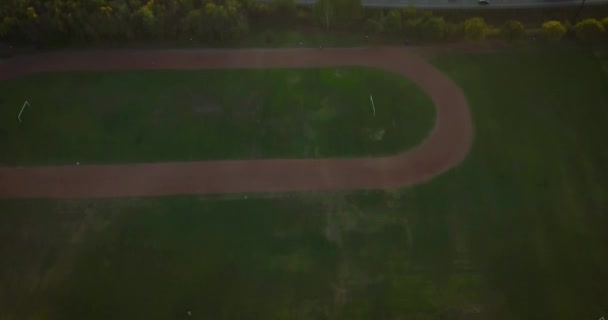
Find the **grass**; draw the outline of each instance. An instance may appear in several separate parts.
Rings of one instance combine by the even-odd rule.
[[[9,165],[128,162],[283,157],[300,158],[385,155],[401,152],[419,143],[428,133],[433,125],[434,113],[430,99],[415,85],[395,74],[373,69],[352,67],[342,68],[282,70],[148,71],[129,72],[77,72],[36,74],[3,82],[0,88],[0,140],[3,146],[0,163]],[[16,116],[25,99],[32,105],[23,114],[23,124],[17,121]],[[373,117],[369,97],[372,93],[378,113]]]
[[[600,61],[602,67],[604,71],[608,74],[608,49],[604,50],[599,50],[595,52],[596,56]]]
[[[318,216],[306,216],[301,209],[288,216],[271,201],[200,202],[192,197],[143,201],[71,202],[30,202],[24,207],[13,205],[4,206],[3,222],[10,221],[13,228],[3,228],[2,234],[16,236],[11,231],[19,227],[21,240],[15,247],[3,243],[3,254],[15,256],[11,261],[3,259],[4,286],[9,291],[0,304],[0,317],[25,319],[37,313],[42,318],[74,319],[78,318],[97,319],[117,318],[180,319],[189,309],[200,318],[233,318],[239,315],[274,314],[275,306],[302,299],[320,299],[327,296],[329,283],[315,279],[329,279],[335,263],[334,248],[324,241],[321,232],[310,233],[310,227],[319,223]],[[31,281],[39,291],[45,291],[33,308],[29,299],[36,296],[15,288]],[[18,253],[29,245],[46,254],[38,262]],[[64,275],[52,268],[58,265],[67,266]],[[36,228],[43,219],[49,229]],[[300,220],[301,226],[294,228],[292,219]],[[6,275],[9,267],[14,267],[15,275]],[[36,267],[47,267],[46,272],[37,272]],[[46,211],[45,218],[40,219],[41,209]],[[281,231],[287,232],[287,236],[279,235]],[[247,219],[252,214],[256,219]]]
[[[436,59],[435,64],[463,87],[471,104],[475,125],[476,139],[472,152],[462,166],[428,185],[416,189],[416,194],[426,206],[422,210],[457,217],[467,229],[471,252],[486,278],[501,296],[499,319],[595,319],[608,313],[608,290],[600,284],[608,282],[608,236],[605,231],[608,221],[608,149],[604,148],[605,138],[608,134],[608,78],[591,52],[579,49],[553,47],[530,49],[521,52],[486,55],[455,56]],[[436,204],[437,197],[450,206]]]
[[[293,194],[278,198],[202,198],[190,197],[95,201],[0,201],[0,257],[11,257],[0,261],[0,318],[13,319],[49,318],[56,319],[141,318],[160,319],[184,317],[188,309],[198,318],[329,319],[598,319],[608,313],[608,268],[608,214],[608,150],[603,148],[608,118],[608,77],[591,51],[560,47],[538,48],[503,53],[447,56],[432,61],[463,87],[472,108],[476,136],[472,151],[461,166],[424,185],[407,190],[362,192],[350,194]]]
[[[448,306],[476,299],[477,276],[464,274],[448,277],[444,290],[439,290],[433,278],[423,272],[410,272],[407,266],[417,261],[405,235],[400,212],[383,207],[381,193],[354,197],[341,195],[298,195],[293,198],[229,200],[182,197],[136,200],[78,201],[0,201],[0,255],[12,258],[0,260],[0,318],[5,319],[182,319],[191,310],[193,318],[214,319],[365,319],[381,313],[434,314]]]

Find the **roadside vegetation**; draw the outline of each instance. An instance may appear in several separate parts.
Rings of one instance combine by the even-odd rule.
[[[299,41],[288,41],[290,45],[319,46],[368,44],[401,42],[405,39],[411,42],[481,41],[487,38],[503,39],[510,43],[516,43],[527,37],[540,37],[549,41],[558,41],[564,36],[586,44],[608,43],[608,7],[591,7],[579,16],[573,8],[538,11],[530,10],[526,11],[500,10],[478,12],[461,10],[432,12],[413,8],[393,9],[364,8],[359,0],[318,0],[312,5],[305,6],[297,5],[294,0],[272,0],[266,3],[247,0],[196,1],[190,0],[104,0],[100,1],[52,0],[23,0],[19,1],[3,1],[0,5],[0,42],[22,45],[29,44],[46,47],[124,43],[184,42],[193,46],[285,46],[286,42],[281,42],[281,33],[298,31]],[[305,33],[345,34],[358,41],[340,41],[339,36],[321,41],[307,41]]]

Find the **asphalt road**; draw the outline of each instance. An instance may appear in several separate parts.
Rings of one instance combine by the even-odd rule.
[[[547,7],[570,6],[578,6],[582,2],[578,0],[489,0],[491,4],[485,5],[479,5],[476,0],[362,0],[363,5],[369,7],[411,7],[434,9],[484,9],[519,8],[534,8]],[[585,5],[608,4],[608,0],[587,0]],[[300,4],[313,4],[316,0],[295,0]],[[261,2],[268,2],[271,0],[257,0]]]

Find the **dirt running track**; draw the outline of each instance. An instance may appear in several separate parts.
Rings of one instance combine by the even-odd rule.
[[[60,52],[16,58],[0,64],[0,81],[35,72],[74,70],[149,69],[287,68],[339,66],[369,66],[396,72],[418,84],[431,98],[436,108],[436,123],[429,136],[418,146],[404,153],[395,156],[371,158],[238,160],[132,164],[66,166],[0,167],[0,198],[79,198],[153,196],[185,194],[200,194],[278,192],[318,190],[375,189],[409,186],[426,181],[457,165],[466,156],[472,141],[472,122],[465,97],[457,85],[421,58],[401,48],[357,48],[353,49],[215,50],[193,51],[122,51]]]

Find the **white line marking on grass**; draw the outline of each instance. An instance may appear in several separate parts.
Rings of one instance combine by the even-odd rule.
[[[372,105],[373,111],[373,116],[375,117],[376,112],[373,99],[372,95],[370,95],[370,100]]]
[[[19,113],[17,119],[18,117],[19,122],[22,122],[21,117],[22,114],[26,106],[30,106],[29,102],[26,100],[22,107],[22,108]]]

